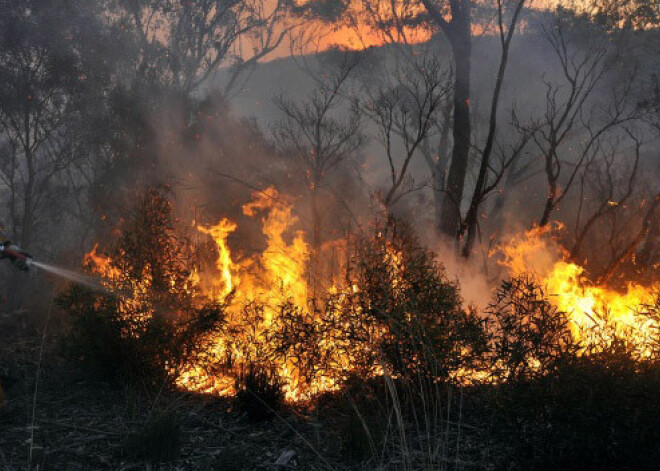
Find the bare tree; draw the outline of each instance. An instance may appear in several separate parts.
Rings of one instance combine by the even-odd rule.
[[[486,183],[492,170],[489,166],[496,135],[499,98],[508,59],[508,51],[526,2],[517,0],[486,2],[467,0],[401,0],[383,5],[379,2],[363,0],[372,27],[376,28],[388,42],[393,43],[409,43],[406,27],[424,26],[439,29],[447,39],[453,55],[453,101],[450,119],[444,119],[445,126],[451,125],[453,146],[450,159],[441,157],[431,169],[436,195],[438,231],[454,239],[469,235],[464,253],[469,253],[474,239],[478,209],[486,194],[492,191]],[[478,20],[474,15],[474,10],[478,6],[490,25],[493,15],[496,19],[496,27],[502,43],[503,57],[498,75],[495,81],[488,137],[481,155],[478,175],[477,191],[471,195],[468,213],[463,219],[461,211],[470,164],[470,153],[473,146],[471,106],[471,76],[472,30]],[[441,145],[448,146],[449,138],[441,140]],[[510,14],[511,24],[504,18]]]
[[[548,189],[545,203],[537,225],[543,227],[549,223],[553,212],[571,190],[601,137],[618,126],[633,119],[636,109],[629,107],[633,81],[631,76],[621,87],[613,87],[606,106],[590,101],[598,91],[605,92],[599,88],[610,69],[612,58],[608,56],[609,43],[607,37],[592,38],[586,46],[577,48],[567,36],[566,26],[560,17],[555,24],[551,29],[545,29],[546,37],[560,65],[563,83],[552,83],[546,79],[546,110],[539,122],[539,129],[534,135],[534,142],[542,157]],[[576,154],[566,149],[574,144],[577,133],[585,136]]]
[[[476,237],[479,208],[487,196],[497,188],[506,170],[513,162],[517,160],[536,130],[532,129],[523,131],[521,140],[511,149],[510,156],[501,156],[499,168],[493,166],[492,157],[498,130],[498,119],[500,96],[508,62],[511,43],[526,0],[519,0],[515,2],[511,19],[509,24],[505,26],[505,7],[501,0],[497,0],[497,20],[501,50],[500,63],[492,98],[486,143],[480,157],[480,166],[469,208],[458,232],[458,238],[467,237],[461,254],[467,258],[471,253]]]
[[[312,219],[312,276],[316,278],[317,264],[322,242],[324,214],[320,199],[322,191],[327,191],[327,179],[330,173],[357,156],[365,141],[362,130],[359,110],[355,104],[351,106],[347,116],[343,116],[339,107],[344,101],[342,90],[356,65],[354,58],[346,55],[336,74],[332,75],[304,102],[298,102],[283,96],[276,99],[275,103],[283,117],[274,127],[274,136],[281,152],[294,157],[296,165],[309,193]]]
[[[641,149],[642,141],[627,128],[627,134],[634,145],[634,156],[628,170],[617,160],[619,147],[618,141],[606,146],[599,141],[593,148],[593,154],[585,165],[585,170],[580,177],[578,206],[574,232],[574,242],[570,251],[570,259],[579,261],[586,240],[591,231],[597,228],[600,222],[611,217],[616,212],[631,212],[628,205],[638,192]],[[587,213],[587,206],[592,206],[591,212]]]
[[[450,78],[452,73],[445,69],[438,60],[431,55],[422,53],[418,56],[410,56],[394,65],[390,64],[378,64],[382,69],[363,72],[362,88],[364,96],[361,106],[366,115],[374,122],[378,131],[378,139],[384,148],[389,169],[389,185],[382,195],[383,204],[388,208],[395,204],[405,194],[425,186],[427,182],[418,187],[405,188],[404,182],[409,178],[410,165],[415,155],[422,151],[423,144],[438,131],[438,121],[451,92]],[[434,162],[427,160],[429,165],[436,166]],[[401,153],[398,146],[402,147]]]

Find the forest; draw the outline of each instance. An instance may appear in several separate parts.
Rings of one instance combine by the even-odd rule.
[[[660,13],[659,0],[0,0],[0,470],[466,470],[660,470]]]

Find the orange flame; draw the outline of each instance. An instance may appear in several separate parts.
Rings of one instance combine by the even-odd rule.
[[[660,326],[657,320],[644,314],[646,307],[655,304],[660,286],[644,286],[630,282],[623,292],[594,284],[587,279],[584,268],[574,263],[568,262],[566,253],[551,238],[552,228],[541,229],[537,228],[513,238],[509,244],[501,249],[506,259],[502,263],[508,268],[512,276],[518,276],[524,273],[531,273],[537,277],[548,293],[551,301],[560,311],[565,312],[569,319],[573,336],[585,349],[596,350],[605,346],[596,343],[612,341],[614,336],[628,342],[637,353],[643,356],[651,354],[652,344]]]
[[[227,244],[227,237],[238,228],[236,224],[226,219],[222,219],[217,225],[209,227],[199,226],[197,228],[201,233],[210,235],[213,239],[216,245],[218,252],[218,258],[216,264],[221,276],[219,281],[215,283],[215,289],[219,291],[216,297],[223,299],[232,292],[235,283],[238,283],[238,278],[231,272],[236,268],[231,259],[231,254]]]

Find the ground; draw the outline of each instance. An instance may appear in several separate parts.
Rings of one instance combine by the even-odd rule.
[[[0,382],[4,391],[5,403],[0,409],[0,470],[132,470],[151,469],[174,470],[266,470],[289,469],[315,470],[400,469],[402,463],[395,457],[381,457],[377,460],[364,458],[360,422],[350,430],[351,406],[340,410],[326,402],[324,407],[287,407],[271,420],[255,423],[238,411],[231,399],[199,396],[174,392],[147,395],[134,388],[101,381],[62,358],[56,333],[43,335],[43,320],[30,322],[16,315],[0,317]],[[275,465],[291,450],[297,456],[285,466]],[[49,328],[57,332],[58,328],[52,321]]]
[[[100,382],[62,360],[57,351],[57,339],[47,336],[40,363],[41,336],[14,317],[0,320],[0,362],[5,403],[0,412],[0,469],[9,470],[38,469],[43,470],[115,470],[146,469],[147,461],[139,455],[159,453],[159,443],[149,443],[150,437],[140,438],[155,419],[157,429],[164,410],[175,413],[180,431],[180,452],[176,458],[167,457],[167,463],[155,464],[150,469],[192,470],[215,469],[234,470],[277,469],[271,466],[288,448],[296,452],[299,469],[327,469],[320,456],[337,454],[337,445],[325,435],[321,441],[312,417],[303,410],[290,409],[269,422],[251,423],[241,414],[232,411],[230,400],[169,393],[154,397],[137,394],[130,388]],[[177,446],[177,438],[156,435],[155,439]],[[317,443],[305,443],[317,435]]]

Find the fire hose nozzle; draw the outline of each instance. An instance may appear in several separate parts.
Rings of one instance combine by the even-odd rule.
[[[0,259],[7,259],[17,268],[24,271],[28,271],[30,266],[32,263],[32,255],[31,255],[9,241],[6,241],[0,244]]]

